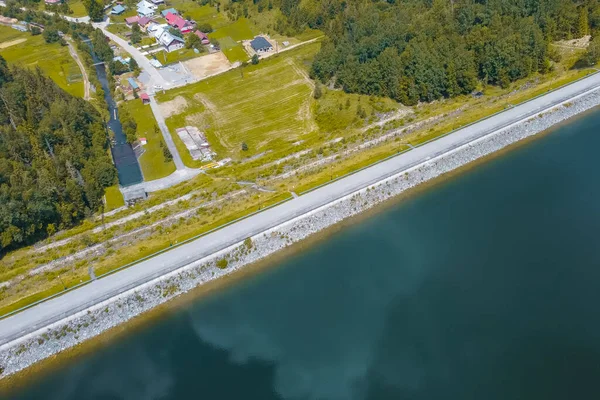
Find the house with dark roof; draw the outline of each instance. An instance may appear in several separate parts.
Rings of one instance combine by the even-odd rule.
[[[256,36],[250,43],[251,46],[253,50],[257,53],[265,53],[273,50],[273,48],[272,44],[263,37],[261,36]]]
[[[178,29],[182,33],[187,33],[192,31],[194,27],[194,22],[186,20],[179,15],[175,15],[171,13],[168,13],[165,18],[168,24],[174,28]]]
[[[193,33],[201,39],[201,43],[205,45],[211,44],[210,43],[210,41],[206,33],[204,33],[198,30],[197,30]]]

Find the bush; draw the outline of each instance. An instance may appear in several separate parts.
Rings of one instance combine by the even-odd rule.
[[[199,30],[204,33],[209,33],[213,31],[213,30],[212,26],[208,23],[201,23],[197,25],[198,30]]]
[[[216,263],[216,266],[221,269],[226,269],[228,265],[228,260],[225,258],[221,258],[223,259],[219,259]]]
[[[255,65],[259,63],[259,58],[257,54],[255,54],[252,57],[251,62],[254,66]]]
[[[321,85],[317,82],[317,83],[315,87],[313,95],[314,99],[318,99],[322,97],[322,90]]]

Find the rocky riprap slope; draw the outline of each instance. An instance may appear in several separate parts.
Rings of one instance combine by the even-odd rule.
[[[509,127],[467,144],[361,190],[240,243],[138,287],[47,327],[0,347],[0,372],[5,376],[15,373],[39,361],[72,347],[128,320],[202,284],[231,273],[343,220],[366,210],[409,189],[499,150],[513,143],[543,131],[554,125],[600,104],[600,90],[530,118],[526,121]]]

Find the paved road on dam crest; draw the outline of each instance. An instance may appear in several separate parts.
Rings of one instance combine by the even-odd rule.
[[[600,88],[600,74],[596,74],[553,92],[462,129],[451,134],[337,181],[275,207],[255,215],[130,267],[38,305],[0,321],[0,344],[6,344],[18,338],[107,299],[220,250],[242,241],[246,238],[260,233],[379,181],[512,124],[591,90]]]

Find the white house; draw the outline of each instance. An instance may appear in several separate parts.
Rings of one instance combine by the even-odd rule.
[[[154,4],[145,0],[143,0],[138,3],[137,4],[137,12],[140,17],[150,17],[154,15],[158,7]]]
[[[165,29],[161,29],[155,32],[155,36],[158,42],[164,47],[167,52],[169,52],[183,48],[186,42],[183,39],[173,35],[169,32],[168,27]]]

